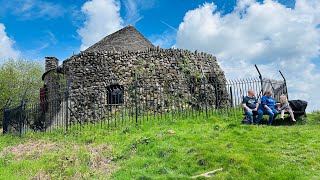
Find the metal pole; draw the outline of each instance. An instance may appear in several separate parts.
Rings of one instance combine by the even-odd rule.
[[[19,123],[19,135],[21,138],[22,134],[22,117],[23,119],[22,115],[23,111],[22,113],[23,109],[23,102],[22,100],[20,108]]]
[[[232,87],[230,86],[229,90],[230,88],[230,105],[232,109],[233,107],[233,96]]]
[[[65,119],[66,133],[68,130],[68,117],[69,119],[68,115],[69,103],[68,104],[69,98],[69,90],[70,82],[71,81],[67,80],[67,85],[65,95],[65,100],[66,106],[65,106],[66,108],[65,112],[66,114]]]
[[[289,98],[288,93],[287,82],[286,84],[286,79],[280,70],[279,71],[279,72],[284,80],[284,84],[286,88],[286,93],[288,100]]]
[[[201,67],[202,77],[204,81],[203,80],[204,84],[204,95],[205,101],[206,115],[206,119],[208,119],[208,110],[207,101],[206,86],[206,76],[205,76],[203,71],[203,67]]]
[[[206,109],[206,119],[208,119],[208,111],[207,100],[206,87],[206,79],[204,76],[204,94]]]
[[[263,79],[259,69],[255,63],[255,67],[259,75],[259,78],[261,83],[261,87],[262,95],[264,93],[263,84]]]
[[[8,107],[4,107],[3,110],[3,124],[2,122],[3,128],[3,134],[7,133],[8,129],[8,122],[9,112],[9,108]]]
[[[273,98],[277,98],[275,96],[275,90],[272,84],[271,80],[269,80],[269,82],[271,86],[273,93],[272,97],[273,95]]]
[[[135,71],[135,92],[134,96],[135,98],[135,112],[136,124],[138,124],[138,114],[137,99],[137,74]]]

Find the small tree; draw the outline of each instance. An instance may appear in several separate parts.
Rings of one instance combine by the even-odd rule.
[[[11,98],[11,106],[16,106],[20,103],[25,92],[26,92],[26,100],[31,103],[34,102],[38,102],[39,98],[39,89],[43,83],[41,77],[44,71],[43,64],[35,61],[17,60],[9,59],[0,65],[0,108],[4,107],[8,99]],[[0,123],[0,128],[2,125],[2,114],[1,112]]]

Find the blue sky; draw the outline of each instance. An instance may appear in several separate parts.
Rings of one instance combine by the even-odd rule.
[[[280,77],[276,74],[280,69],[287,78],[289,85],[290,98],[310,100],[310,109],[320,109],[319,105],[311,99],[320,99],[320,93],[318,93],[320,86],[320,0],[314,0],[164,0],[66,0],[62,1],[36,0],[0,0],[0,62],[9,57],[30,59],[43,61],[45,56],[55,56],[62,61],[73,54],[83,50],[107,35],[127,25],[132,24],[154,44],[166,48],[172,47],[207,52],[216,56],[228,79],[257,76],[253,65],[257,63],[265,77]]]
[[[22,57],[29,59],[40,59],[46,56],[55,56],[61,59],[68,58],[73,52],[78,53],[81,42],[81,39],[77,33],[77,29],[82,26],[85,20],[85,15],[81,12],[81,8],[86,1],[82,0],[48,1],[36,0],[29,1],[32,7],[25,11],[21,10],[27,1],[19,1],[15,0],[11,1],[4,0],[0,0],[0,7],[6,7],[0,9],[0,22],[5,25],[7,35],[15,41],[14,47],[22,52]],[[140,7],[139,10],[142,17],[139,21],[134,24],[136,28],[144,34],[149,39],[166,32],[170,32],[173,30],[168,26],[165,23],[177,29],[185,14],[189,10],[194,9],[206,2],[214,2],[217,6],[218,10],[224,14],[231,12],[236,4],[236,0],[216,0],[212,1],[202,0],[157,0],[146,0],[142,3],[150,4],[145,7]],[[52,6],[58,9],[58,12],[53,12],[51,16],[49,12],[39,12],[42,6]],[[121,17],[125,18],[128,13],[125,7],[125,0],[120,1],[120,11]],[[295,0],[281,0],[280,2],[290,7],[294,7]],[[171,43],[165,45],[169,47],[174,44],[174,38]],[[125,20],[124,25],[132,23]],[[16,9],[18,7],[20,11]]]

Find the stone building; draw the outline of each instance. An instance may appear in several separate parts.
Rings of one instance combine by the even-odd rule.
[[[51,99],[64,97],[63,91],[68,89],[68,102],[72,108],[71,116],[77,118],[82,117],[89,118],[97,114],[101,116],[108,105],[113,104],[127,108],[133,105],[133,95],[135,92],[136,100],[144,106],[150,109],[163,110],[170,110],[174,103],[181,102],[187,104],[199,104],[201,97],[201,92],[206,92],[206,103],[217,108],[223,105],[224,101],[228,96],[225,86],[226,80],[224,73],[220,68],[215,57],[210,54],[196,52],[180,49],[163,49],[154,45],[132,26],[128,26],[108,36],[107,36],[89,48],[63,61],[59,67],[58,59],[51,57],[46,57],[46,67],[43,79],[47,89],[47,99]],[[60,105],[56,108],[51,108],[58,113]],[[173,101],[172,97],[181,99]]]

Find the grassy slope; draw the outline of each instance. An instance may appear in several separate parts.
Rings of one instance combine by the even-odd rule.
[[[68,179],[72,177],[79,179],[103,179],[107,178],[118,179],[187,179],[194,175],[196,175],[220,168],[224,169],[213,176],[214,178],[223,179],[320,179],[320,114],[310,114],[305,123],[299,123],[293,126],[252,126],[242,125],[230,119],[217,119],[212,117],[208,120],[194,119],[188,119],[175,122],[171,121],[163,122],[147,122],[137,127],[121,128],[111,131],[98,129],[84,130],[79,134],[70,134],[66,135],[56,132],[41,134],[30,134],[21,139],[13,136],[0,136],[0,152],[7,146],[13,146],[30,142],[42,142],[44,147],[42,152],[36,151],[30,153],[19,158],[16,154],[6,153],[0,154],[0,179],[29,179],[41,175],[45,177],[50,176],[54,179]],[[48,144],[55,144],[54,148],[44,150]],[[176,130],[176,134],[167,134],[168,129]],[[99,166],[92,166],[104,162]],[[93,152],[98,152],[95,156]]]

